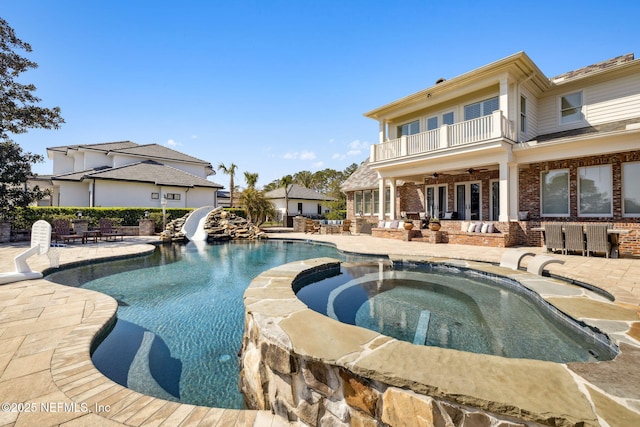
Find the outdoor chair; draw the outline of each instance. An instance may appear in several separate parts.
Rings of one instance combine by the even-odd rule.
[[[562,223],[547,223],[544,227],[545,241],[545,245],[547,249],[547,252],[556,250],[560,250],[564,255],[565,251],[565,248],[562,227]]]
[[[608,236],[607,230],[611,228],[611,224],[587,224],[586,228],[587,246],[586,250],[589,257],[590,253],[599,252],[604,252],[606,257],[609,258],[611,246]]]
[[[565,238],[565,253],[568,253],[568,251],[577,251],[581,252],[581,256],[585,256],[585,243],[583,227],[581,224],[568,224],[564,226],[565,232],[564,231]]]
[[[351,234],[351,229],[350,231],[351,224],[351,220],[343,220],[342,223],[342,234],[346,233]]]
[[[123,239],[123,235],[119,234],[118,231],[113,229],[113,222],[109,219],[103,218],[99,220],[99,232],[101,237],[102,237],[107,241],[115,241],[119,236],[121,241]]]
[[[79,239],[84,243],[84,236],[79,234],[74,234],[71,229],[70,221],[65,219],[57,219],[53,221],[53,227],[55,234],[55,239],[56,243],[61,240],[64,243],[68,243]]]
[[[305,222],[305,233],[309,233],[313,234],[317,232],[319,229],[319,224],[318,226],[318,230],[316,230],[315,226],[314,221],[310,219],[306,219]]]

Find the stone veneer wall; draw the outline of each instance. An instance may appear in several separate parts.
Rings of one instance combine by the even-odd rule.
[[[250,408],[268,410],[289,420],[312,426],[402,426],[409,425],[470,427],[483,426],[506,427],[544,424],[562,426],[579,426],[598,425],[596,416],[562,365],[522,359],[510,359],[408,344],[356,326],[343,324],[311,310],[295,296],[292,287],[300,278],[315,274],[330,275],[339,272],[339,262],[328,257],[287,264],[265,272],[254,279],[245,293],[245,329],[241,353],[240,387]]]

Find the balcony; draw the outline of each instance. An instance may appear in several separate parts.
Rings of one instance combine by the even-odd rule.
[[[498,110],[489,115],[474,119],[461,122],[451,125],[445,125],[440,128],[387,141],[371,147],[371,162],[381,161],[428,153],[448,148],[462,146],[500,138],[515,140],[514,125]]]

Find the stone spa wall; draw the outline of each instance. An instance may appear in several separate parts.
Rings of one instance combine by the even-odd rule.
[[[245,331],[242,344],[240,386],[251,408],[269,410],[289,420],[312,426],[375,426],[380,425],[403,426],[528,426],[533,425],[582,426],[599,425],[593,406],[582,391],[584,384],[578,384],[565,365],[542,361],[506,358],[410,344],[355,326],[344,324],[311,310],[295,296],[292,286],[296,280],[311,275],[330,275],[339,272],[339,262],[329,257],[286,264],[263,273],[255,279],[245,293]]]

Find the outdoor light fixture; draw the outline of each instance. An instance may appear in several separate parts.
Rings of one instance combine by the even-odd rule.
[[[149,216],[149,211],[145,211],[144,214],[145,218],[147,218],[148,220]]]
[[[438,178],[439,174],[436,172],[434,173],[433,173],[432,177],[434,178]]]
[[[79,218],[77,219],[81,219],[83,214],[82,215],[82,211],[78,211],[76,214],[76,216]]]

